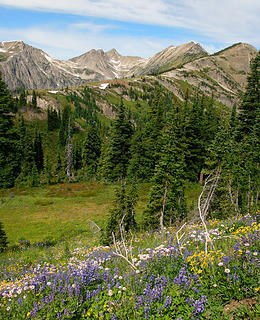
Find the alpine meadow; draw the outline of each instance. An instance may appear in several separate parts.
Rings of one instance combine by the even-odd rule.
[[[108,320],[170,319],[179,320],[201,319],[222,320],[260,319],[259,293],[260,173],[260,52],[251,45],[240,42],[210,55],[200,44],[192,42],[175,47],[171,46],[148,58],[121,55],[114,49],[107,51],[95,49],[66,61],[52,58],[43,51],[20,41],[0,41],[0,308],[0,319],[7,320],[101,319]]]

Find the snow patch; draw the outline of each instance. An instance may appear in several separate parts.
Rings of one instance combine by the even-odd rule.
[[[0,52],[8,52],[5,50],[0,48]]]
[[[51,93],[56,94],[60,91],[49,90],[51,91],[48,91],[48,93]]]
[[[53,62],[53,59],[49,56],[45,54],[46,55],[44,55],[46,59],[50,62]]]
[[[119,78],[119,76],[117,72],[112,71],[112,73],[116,76],[114,77]]]
[[[108,83],[103,83],[98,87],[103,90],[107,88],[106,87],[110,84]]]

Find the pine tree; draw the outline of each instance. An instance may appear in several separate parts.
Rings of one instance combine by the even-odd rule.
[[[6,234],[3,228],[2,222],[0,220],[0,253],[4,251],[7,247],[8,243]]]
[[[186,204],[184,196],[184,166],[185,168],[184,156],[182,150],[183,147],[176,138],[175,129],[175,121],[174,116],[168,123],[162,139],[162,145],[160,158],[156,167],[152,181],[153,185],[151,191],[148,205],[144,213],[144,223],[146,228],[157,228],[160,226],[161,230],[167,225],[177,220],[182,220],[186,215]]]
[[[159,158],[161,146],[161,135],[164,125],[164,114],[163,110],[165,106],[165,100],[161,93],[157,90],[154,97],[148,110],[147,118],[143,126],[139,127],[134,135],[131,150],[132,159],[131,159],[128,171],[129,176],[135,179],[143,181],[149,181],[153,175],[155,168],[157,162]]]
[[[59,139],[61,146],[65,146],[67,142],[67,132],[69,121],[70,118],[71,120],[71,109],[69,105],[66,105],[63,110],[61,120],[59,135]],[[73,123],[70,123],[70,127],[72,124]]]
[[[104,178],[110,181],[116,181],[122,179],[126,177],[129,160],[131,156],[130,152],[131,140],[133,133],[133,126],[130,120],[127,116],[125,108],[122,102],[118,110],[117,117],[114,121],[112,125],[111,132],[109,139],[109,143],[106,152],[103,156],[104,157],[103,166],[101,169],[103,178]]]
[[[206,129],[205,125],[204,108],[204,99],[197,96],[192,106],[189,121],[186,127],[185,132],[187,144],[187,151],[185,156],[185,160],[187,167],[187,178],[191,181],[198,181],[201,172],[204,165],[206,148],[205,137]]]
[[[14,102],[8,89],[5,83],[0,79],[0,188],[4,188],[13,187],[15,180],[19,173],[20,169],[19,144],[19,137],[14,125],[13,119],[14,117],[12,113],[14,110]]]
[[[135,216],[135,210],[134,208],[136,204],[137,200],[137,194],[135,185],[131,185],[128,189],[125,184],[126,183],[121,183],[121,186],[116,189],[115,194],[114,207],[110,211],[109,216],[107,220],[105,229],[102,235],[102,242],[107,245],[112,243],[112,232],[114,233],[115,239],[120,239],[121,234],[120,233],[120,228],[127,232],[131,230],[133,231],[136,227]]]
[[[32,95],[32,107],[36,109],[37,109],[37,96],[35,90],[33,90]]]
[[[23,89],[21,89],[21,93],[19,99],[19,105],[20,107],[24,107],[27,106],[27,100],[26,95],[27,97],[25,90]]]
[[[36,129],[35,136],[33,145],[33,149],[35,157],[35,161],[36,167],[39,173],[43,170],[44,166],[44,156],[42,144],[42,140],[40,132],[39,133]]]
[[[251,132],[254,126],[257,112],[260,108],[260,51],[256,58],[251,61],[251,71],[247,79],[248,82],[247,85],[243,100],[239,108],[240,112],[239,113],[239,141],[242,136]]]
[[[82,159],[84,171],[84,175],[85,175],[87,179],[91,179],[96,176],[97,170],[98,165],[101,152],[101,140],[96,126],[89,126],[86,131],[86,136],[83,142],[82,151]]]

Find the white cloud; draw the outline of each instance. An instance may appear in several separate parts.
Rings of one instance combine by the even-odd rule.
[[[259,38],[260,30],[259,16],[260,16],[260,0],[158,0],[133,0],[129,1],[123,0],[62,0],[0,0],[0,5],[25,9],[46,11],[71,13],[83,16],[91,16],[116,20],[173,27],[183,27],[195,31],[212,38],[212,40],[230,43],[238,41],[244,41],[251,42],[259,46],[260,42]]]

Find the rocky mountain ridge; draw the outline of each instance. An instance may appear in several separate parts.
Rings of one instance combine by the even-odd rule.
[[[3,79],[13,91],[21,86],[27,89],[60,89],[69,86],[78,86],[88,82],[92,82],[152,75],[159,77],[161,82],[170,88],[175,86],[166,83],[178,80],[182,80],[192,85],[197,86],[208,95],[214,94],[216,99],[227,105],[231,105],[236,97],[245,89],[247,75],[250,69],[250,61],[257,55],[257,50],[249,44],[238,43],[210,56],[199,44],[192,42],[175,47],[171,46],[161,51],[149,58],[144,58],[133,56],[122,56],[114,49],[107,51],[93,49],[77,57],[64,61],[53,58],[43,51],[28,45],[21,41],[10,41],[8,42],[0,42],[0,70]]]
[[[0,42],[0,69],[3,80],[7,83],[9,88],[13,90],[22,87],[29,89],[61,88],[68,86],[76,86],[86,82],[90,82],[104,80],[145,75],[157,72],[170,66],[176,66],[176,64],[183,62],[182,59],[185,55],[187,61],[191,61],[195,58],[207,55],[205,51],[200,45],[193,42],[176,47],[171,46],[150,58],[144,58],[132,56],[122,56],[115,49],[105,52],[101,49],[97,50],[93,49],[79,56],[66,61],[55,59],[51,57],[43,51],[28,45],[21,41],[10,41],[6,42]]]

